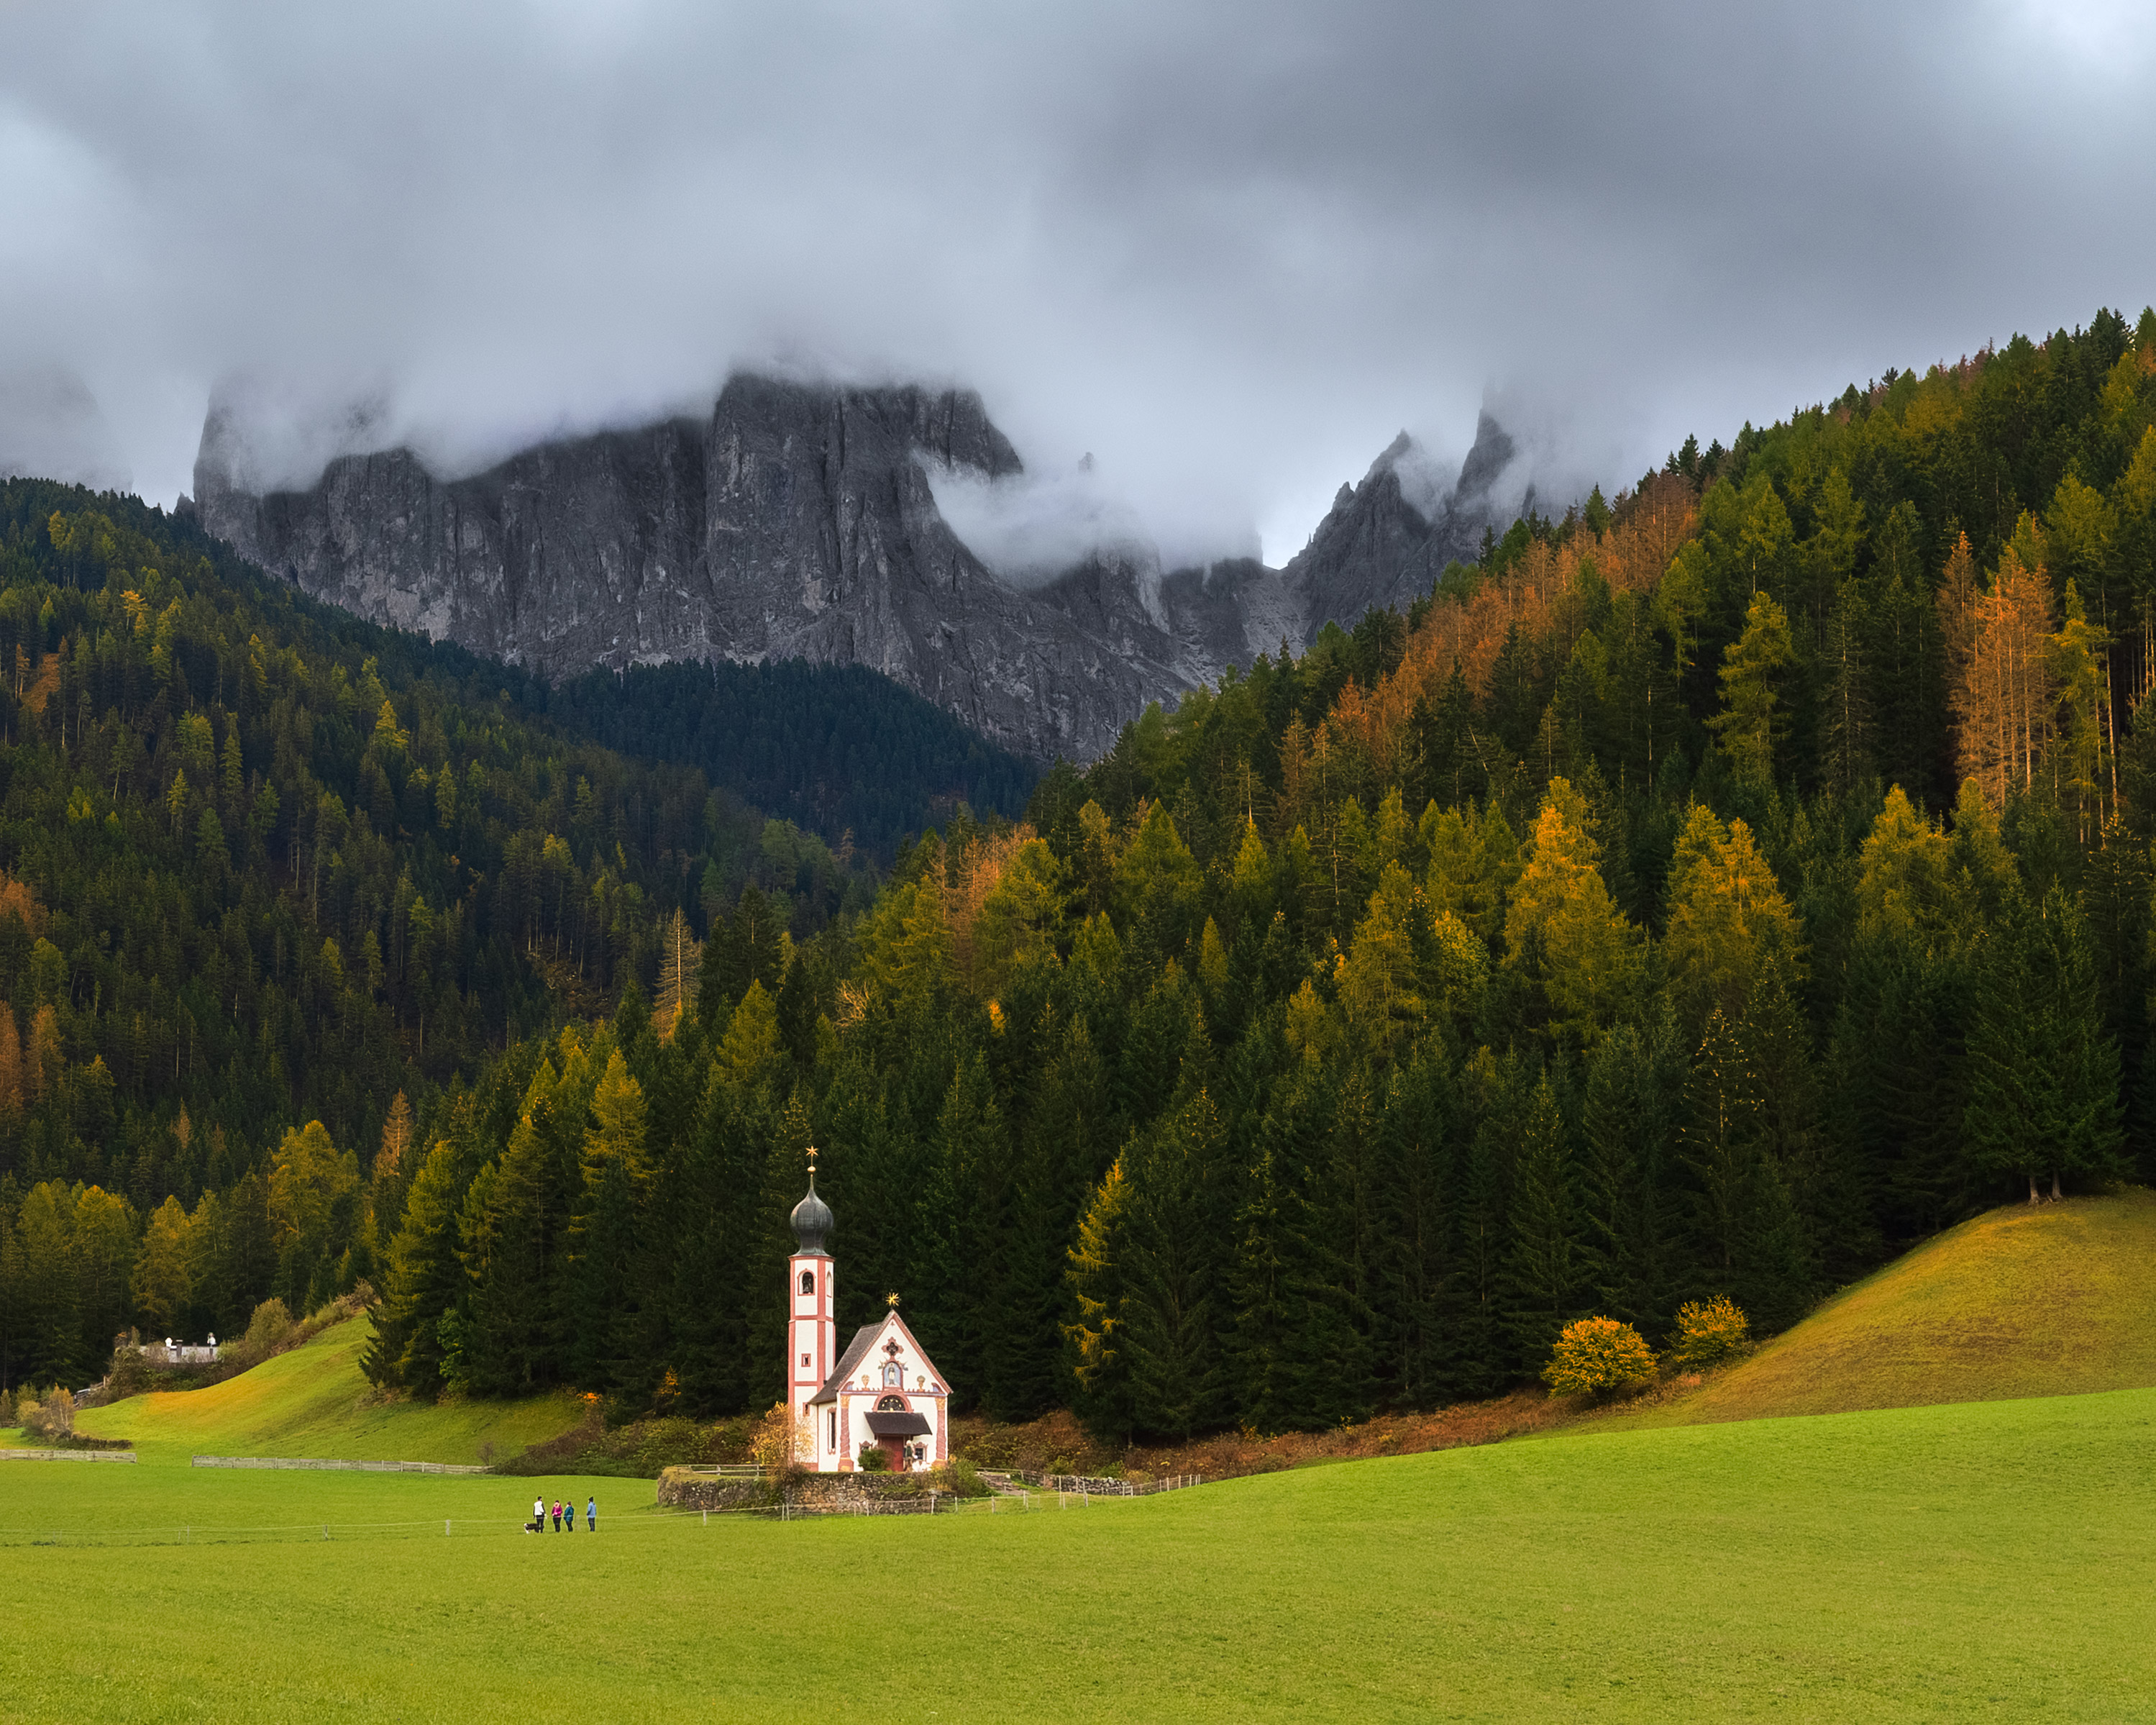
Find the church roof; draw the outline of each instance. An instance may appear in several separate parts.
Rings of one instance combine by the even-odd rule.
[[[808,1404],[812,1406],[833,1402],[887,1327],[894,1327],[916,1358],[920,1370],[938,1385],[943,1384],[942,1376],[895,1309],[881,1320],[858,1330],[829,1377]],[[935,1393],[948,1393],[946,1389]]]
[[[883,1328],[882,1321],[860,1328],[822,1388],[812,1400],[811,1406],[835,1400],[838,1389],[854,1372]]]
[[[808,1193],[791,1213],[790,1222],[797,1240],[797,1255],[827,1255],[826,1241],[835,1223],[831,1211],[815,1192],[814,1171],[811,1167]]]

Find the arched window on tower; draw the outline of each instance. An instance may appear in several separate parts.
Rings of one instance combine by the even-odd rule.
[[[815,1291],[814,1274],[813,1270],[804,1270],[800,1274],[799,1285],[799,1293],[803,1295],[812,1295]]]

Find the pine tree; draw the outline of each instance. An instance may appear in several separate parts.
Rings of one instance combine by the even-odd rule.
[[[654,1016],[660,1040],[670,1041],[677,1033],[681,1019],[694,1008],[700,997],[699,976],[703,954],[702,944],[696,940],[681,909],[676,908],[665,927],[661,947],[659,992]]]
[[[1720,673],[1726,710],[1708,722],[1741,782],[1763,787],[1774,782],[1779,750],[1787,729],[1787,718],[1781,712],[1781,685],[1795,660],[1788,619],[1781,605],[1763,587],[1751,599],[1742,636],[1725,654]]]
[[[1616,909],[1598,866],[1601,852],[1585,801],[1562,777],[1553,780],[1534,831],[1532,859],[1516,885],[1505,919],[1506,966],[1540,992],[1547,1006],[1549,1034],[1574,1044],[1589,1046],[1635,1007],[1641,961],[1637,933]]]
[[[1472,1120],[1459,1214],[1457,1259],[1461,1277],[1458,1393],[1470,1398],[1496,1394],[1512,1378],[1512,1352],[1505,1322],[1505,1258],[1509,1242],[1507,1209],[1513,1155],[1523,1128],[1525,1105],[1533,1082],[1517,1058],[1501,1067],[1485,1048],[1469,1064],[1465,1081]]]
[[[1763,1332],[1782,1328],[1801,1315],[1810,1295],[1810,1275],[1802,1228],[1784,1175],[1770,1150],[1771,1125],[1755,1026],[1747,1020],[1732,1021],[1716,1008],[1692,1067],[1684,1160],[1696,1182],[1694,1293],[1731,1295]]]
[[[1855,580],[1845,580],[1822,633],[1820,667],[1824,674],[1824,764],[1826,782],[1837,795],[1846,796],[1871,775],[1873,762],[1872,681],[1865,656],[1865,643],[1871,629],[1870,610],[1861,586]]]
[[[1666,1019],[1648,1038],[1630,1026],[1621,1027],[1594,1052],[1589,1064],[1583,1115],[1584,1159],[1580,1172],[1582,1242],[1600,1311],[1656,1337],[1667,1331],[1674,1305],[1667,1187],[1682,1074],[1671,1072],[1678,1032]]]
[[[1074,1404],[1089,1430],[1117,1441],[1127,1441],[1134,1423],[1128,1368],[1122,1352],[1125,1299],[1122,1259],[1126,1187],[1120,1158],[1105,1174],[1092,1193],[1069,1254],[1069,1279],[1075,1312],[1065,1331],[1075,1387]]]
[[[11,1290],[17,1382],[57,1383],[76,1376],[80,1369],[80,1294],[71,1248],[72,1208],[65,1188],[55,1181],[31,1187],[15,1219],[13,1241],[17,1256]]]
[[[2107,1176],[2115,1171],[2120,1149],[2118,1053],[2100,1019],[2094,959],[2083,914],[2056,888],[2040,906],[2015,905],[1986,942],[1969,1040],[1970,1079],[1964,1131],[1971,1160],[1980,1171],[2026,1177],[2030,1203],[2039,1202],[2039,1180],[2047,1173],[2056,1198],[2065,1175]]]
[[[1818,1121],[1809,1032],[1784,983],[1784,964],[1776,960],[1766,965],[1745,1011],[1743,1034],[1748,1063],[1759,1088],[1758,1154],[1743,1274],[1732,1290],[1758,1330],[1770,1334],[1793,1324],[1808,1310],[1815,1280],[1809,1218],[1819,1218],[1831,1224],[1846,1223],[1845,1192],[1827,1177]]]
[[[1717,1006],[1710,1015],[1688,1084],[1685,1160],[1696,1181],[1698,1275],[1702,1291],[1732,1292],[1747,1243],[1752,1182],[1759,1128],[1758,1082],[1751,1068],[1738,1026]]]
[[[523,1395],[558,1380],[563,1363],[564,1327],[559,1321],[562,1292],[552,1285],[558,1259],[564,1258],[569,1215],[555,1206],[557,1197],[551,1169],[549,1121],[556,1076],[550,1063],[542,1062],[525,1099],[525,1113],[491,1171],[484,1192],[476,1179],[460,1213],[459,1254],[472,1285],[466,1297],[471,1326],[466,1383],[478,1394]]]
[[[1456,1218],[1461,1203],[1453,1096],[1441,1052],[1426,1045],[1391,1074],[1376,1135],[1375,1186],[1393,1223],[1371,1267],[1372,1298],[1383,1340],[1374,1351],[1380,1398],[1386,1406],[1405,1408],[1433,1407],[1450,1393],[1457,1373],[1461,1293],[1456,1254]]]
[[[228,1197],[225,1248],[218,1265],[219,1302],[217,1317],[228,1335],[243,1333],[255,1306],[271,1295],[278,1267],[278,1254],[269,1203],[268,1187],[256,1171],[250,1169],[233,1187]],[[460,1187],[462,1170],[458,1171],[455,1182]]]
[[[1008,1246],[1009,1151],[1004,1121],[985,1061],[978,1053],[959,1063],[938,1117],[932,1156],[922,1201],[907,1305],[910,1323],[922,1346],[943,1369],[957,1406],[968,1408],[979,1399],[984,1377],[987,1315],[996,1302]]]
[[[361,1358],[362,1369],[378,1387],[401,1387],[416,1396],[432,1398],[443,1387],[439,1321],[463,1294],[465,1276],[458,1256],[458,1213],[468,1182],[454,1146],[445,1138],[428,1155],[413,1181],[402,1224],[391,1245],[382,1297],[370,1316],[374,1335]]]
[[[1573,1159],[1553,1084],[1546,1073],[1533,1090],[1522,1125],[1514,1189],[1507,1218],[1509,1236],[1505,1267],[1506,1321],[1517,1369],[1524,1376],[1539,1370],[1563,1326],[1579,1316],[1589,1285],[1589,1259],[1583,1238]]]
[[[760,1374],[752,1369],[748,1331],[755,1204],[762,1194],[763,1172],[748,1153],[754,1141],[741,1119],[739,1095],[715,1065],[710,1068],[696,1124],[683,1149],[675,1191],[679,1222],[669,1288],[669,1331],[674,1339],[673,1360],[685,1405],[692,1413],[730,1415],[754,1410],[750,1385]],[[850,1206],[834,1210],[843,1228]]]
[[[1122,1347],[1129,1373],[1134,1425],[1139,1431],[1179,1439],[1219,1424],[1229,1407],[1218,1340],[1226,1264],[1220,1252],[1222,1122],[1209,1097],[1199,1089],[1159,1128],[1133,1139],[1127,1168],[1121,1261],[1124,1295]]]

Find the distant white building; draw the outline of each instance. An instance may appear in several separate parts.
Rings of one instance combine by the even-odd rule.
[[[894,1471],[924,1470],[947,1460],[948,1389],[942,1375],[897,1313],[896,1294],[883,1320],[858,1330],[841,1356],[836,1347],[834,1264],[826,1248],[834,1214],[815,1192],[813,1149],[808,1193],[791,1213],[798,1250],[789,1261],[789,1405],[808,1431],[815,1471],[854,1471],[865,1450],[881,1449]]]
[[[220,1352],[215,1336],[212,1333],[206,1345],[187,1345],[167,1338],[162,1343],[139,1344],[140,1352],[146,1362],[151,1364],[173,1366],[186,1364],[214,1363],[220,1358]]]

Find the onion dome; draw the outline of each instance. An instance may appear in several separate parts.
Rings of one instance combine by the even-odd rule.
[[[797,1239],[797,1255],[828,1255],[825,1241],[835,1222],[832,1212],[814,1191],[814,1172],[812,1166],[809,1175],[809,1191],[791,1213],[791,1225]]]

